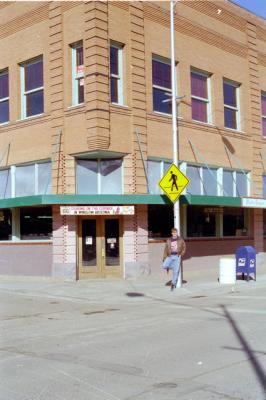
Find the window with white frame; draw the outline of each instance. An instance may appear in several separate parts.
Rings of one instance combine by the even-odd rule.
[[[76,166],[76,178],[77,186],[76,188],[77,194],[122,194],[123,190],[122,179],[122,159],[77,159]]]
[[[9,121],[9,77],[8,70],[5,70],[0,72],[0,125]]]
[[[71,44],[72,60],[72,105],[76,105],[84,103],[84,60],[83,43],[79,42],[72,45]]]
[[[12,197],[11,196],[11,171],[9,167],[8,169],[6,169],[0,170],[0,199],[4,199]]]
[[[171,164],[171,162],[166,161],[162,160],[158,161],[159,160],[148,160],[147,163],[147,169],[149,186],[149,190],[151,194],[161,194],[162,192],[158,184],[161,179]]]
[[[111,42],[110,49],[110,90],[111,102],[115,104],[124,105],[123,86],[123,45],[117,43]]]
[[[22,119],[25,118],[41,114],[44,112],[44,93],[43,70],[43,59],[44,58],[40,57],[33,60],[21,64],[21,92],[22,96],[21,103],[22,108],[21,112],[22,116]]]
[[[186,170],[186,175],[189,179],[190,181],[188,186],[187,187],[187,192],[193,195],[201,195],[202,191],[202,186],[201,167],[193,165],[187,165]]]
[[[193,120],[207,123],[211,123],[211,113],[210,90],[210,74],[193,69],[191,69],[191,75],[190,73],[191,83],[191,96],[192,118]]]
[[[172,112],[171,96],[172,92],[171,71],[171,64],[170,60],[165,59],[161,57],[153,55],[152,64],[152,74],[153,96],[153,111],[167,114],[171,114]]]
[[[218,187],[217,172],[217,168],[212,168],[202,167],[203,188],[203,193],[204,195],[213,196],[217,196]]]
[[[224,126],[231,129],[240,130],[240,117],[239,94],[240,84],[224,79],[223,82],[224,109]]]
[[[262,117],[262,127],[263,137],[266,138],[266,94],[264,91],[261,96],[261,101]]]
[[[224,168],[223,173],[223,196],[230,196],[232,197],[236,195],[235,192],[235,182],[234,171],[230,170],[225,170]]]
[[[11,166],[11,168],[0,170],[0,199],[16,197],[35,195],[42,194],[51,194],[51,162],[41,162],[36,164],[23,165]]]
[[[266,198],[266,175],[264,175],[262,176],[263,184],[263,197]]]
[[[249,175],[247,171],[237,171],[220,168],[210,167],[199,165],[194,165],[186,164],[184,171],[183,171],[190,181],[187,187],[187,193],[194,195],[203,195],[216,196],[218,195],[235,197],[248,196],[250,191]]]

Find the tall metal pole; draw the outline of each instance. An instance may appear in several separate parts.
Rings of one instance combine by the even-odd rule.
[[[173,148],[173,162],[178,168],[178,152],[179,142],[177,125],[178,121],[177,108],[177,87],[176,83],[175,62],[175,45],[174,36],[175,32],[174,25],[174,12],[175,6],[177,2],[176,0],[170,0],[170,23],[171,45],[171,69],[172,91],[172,130],[173,138],[172,142]],[[174,226],[178,231],[179,236],[180,234],[180,205],[178,199],[174,204]],[[182,286],[182,273],[180,267],[180,271],[177,284],[177,288]]]

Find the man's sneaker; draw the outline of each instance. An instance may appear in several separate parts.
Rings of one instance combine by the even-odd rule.
[[[172,283],[171,285],[171,289],[169,290],[173,291],[176,287],[177,286]]]

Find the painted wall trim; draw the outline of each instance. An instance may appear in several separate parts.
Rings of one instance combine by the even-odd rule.
[[[136,194],[127,194],[123,195],[42,195],[19,197],[0,200],[0,209],[33,206],[48,205],[91,204],[125,204],[123,205],[130,204],[134,205],[141,204],[159,204],[157,205],[171,204],[166,195]],[[208,196],[189,195],[189,194],[180,196],[180,204],[197,205],[213,205],[241,207],[241,198],[236,197]]]

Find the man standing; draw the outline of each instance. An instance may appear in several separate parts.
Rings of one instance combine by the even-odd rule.
[[[181,262],[181,257],[185,255],[186,247],[184,240],[179,236],[178,237],[178,232],[176,228],[172,228],[171,231],[172,236],[167,239],[165,246],[163,258],[163,268],[167,270],[167,274],[170,268],[172,270],[172,274],[171,291],[173,291],[176,286],[177,281]]]

